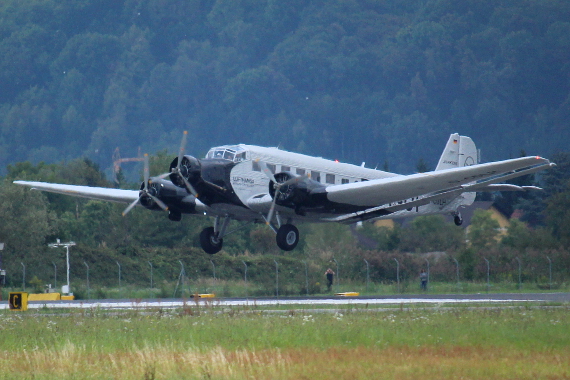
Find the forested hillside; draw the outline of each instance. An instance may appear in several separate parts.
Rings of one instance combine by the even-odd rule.
[[[518,156],[521,149],[546,156],[568,147],[570,107],[570,4],[567,0],[330,0],[5,0],[0,3],[0,162],[5,175],[6,164],[28,160],[54,162],[85,156],[108,169],[114,149],[119,146],[123,156],[136,156],[138,147],[151,153],[164,149],[174,150],[184,129],[191,131],[190,151],[199,156],[211,145],[241,142],[282,147],[286,149],[375,166],[387,164],[392,171],[412,172],[421,157],[433,168],[449,133],[458,132],[473,137],[486,160]]]

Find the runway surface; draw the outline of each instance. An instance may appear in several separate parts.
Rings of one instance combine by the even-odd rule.
[[[410,305],[415,304],[427,306],[432,305],[438,305],[491,304],[495,305],[512,303],[517,304],[525,302],[540,303],[570,303],[570,293],[512,293],[508,294],[470,294],[466,295],[460,294],[436,295],[423,294],[374,297],[342,297],[338,296],[330,297],[296,297],[270,298],[266,297],[256,298],[218,298],[186,299],[149,299],[93,300],[59,301],[32,301],[27,304],[29,309],[50,308],[83,309],[128,310],[139,309],[170,309],[179,308],[189,305],[204,304],[209,303],[215,306],[227,307],[242,306],[298,306],[302,308],[313,306],[323,306],[394,305]],[[8,302],[0,302],[0,309],[8,309]]]

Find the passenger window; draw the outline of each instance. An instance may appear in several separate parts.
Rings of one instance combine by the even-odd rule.
[[[346,184],[350,182],[348,181],[350,180],[343,178],[341,181],[342,184]]]
[[[257,160],[253,160],[252,163],[252,169],[253,171],[257,171],[260,172],[261,170],[261,168],[258,161]]]
[[[320,173],[321,172],[311,171],[311,179],[316,180],[314,181],[320,182]]]
[[[297,168],[296,170],[296,174],[299,175],[305,175],[305,170],[303,169]]]
[[[267,164],[268,169],[274,174],[275,174],[276,170],[276,165],[272,164]]]
[[[326,174],[326,183],[329,184],[334,184],[335,182],[335,175],[331,174]]]
[[[290,171],[291,170],[289,166],[286,166],[282,165],[281,167],[281,171],[286,172],[286,171]]]

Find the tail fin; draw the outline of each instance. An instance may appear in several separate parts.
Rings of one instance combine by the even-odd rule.
[[[440,170],[473,165],[479,163],[478,152],[474,143],[470,137],[464,136],[455,133],[450,135],[449,139],[442,154],[435,170]]]

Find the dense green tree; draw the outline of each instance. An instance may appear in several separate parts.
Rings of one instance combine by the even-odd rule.
[[[305,246],[304,251],[309,257],[314,256],[326,261],[333,262],[333,258],[340,262],[342,261],[346,262],[351,261],[351,257],[356,247],[355,238],[351,232],[349,227],[341,224],[310,224],[304,234]]]
[[[426,252],[437,251],[456,250],[462,246],[464,238],[464,230],[450,223],[446,222],[442,215],[433,215],[429,216],[421,216],[414,218],[401,234],[400,250],[415,252]]]
[[[4,260],[13,262],[24,258],[37,259],[45,247],[46,237],[52,232],[56,216],[48,209],[46,198],[39,192],[11,184],[9,181],[1,181],[0,186],[0,194],[3,200],[0,206],[0,217],[3,221],[0,225],[0,241],[5,243],[5,249],[2,253]]]
[[[546,217],[547,224],[553,234],[559,241],[562,246],[566,247],[570,246],[570,179],[567,183],[566,191],[561,191],[550,197],[547,202]]]
[[[473,215],[467,235],[471,247],[478,250],[483,250],[491,248],[497,244],[497,238],[499,234],[499,224],[496,220],[492,218],[491,212],[481,209],[476,209]]]
[[[523,196],[517,200],[517,207],[520,207],[523,211],[522,221],[527,222],[532,226],[545,226],[545,218],[549,213],[545,208],[548,203],[553,203],[549,200],[557,194],[564,192],[570,179],[570,153],[566,152],[560,152],[554,154],[550,159],[557,165],[539,174],[540,178],[539,185],[545,190],[538,192],[532,192]],[[525,181],[526,176],[521,178],[521,181]],[[520,183],[524,185],[529,183]]]
[[[555,239],[546,228],[529,228],[525,223],[515,219],[511,219],[507,231],[506,235],[503,236],[501,240],[501,245],[511,247],[515,249],[522,250],[529,248],[543,249],[548,248],[557,248],[558,244]]]
[[[402,230],[398,224],[395,224],[393,228],[387,227],[378,227],[371,223],[366,223],[357,231],[375,242],[375,246],[367,247],[371,249],[376,249],[380,251],[393,251],[398,250],[402,234],[407,232]]]

